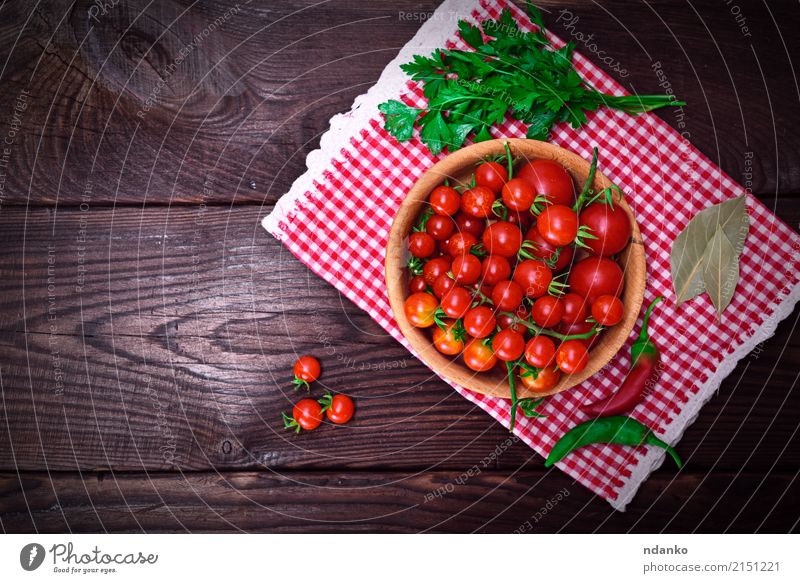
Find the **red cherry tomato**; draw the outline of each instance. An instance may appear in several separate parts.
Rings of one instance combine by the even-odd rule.
[[[319,400],[323,410],[330,421],[335,424],[342,424],[346,423],[352,418],[355,409],[354,404],[351,398],[345,395],[340,394],[334,395],[328,393]]]
[[[294,364],[293,371],[295,378],[305,383],[309,383],[317,380],[320,375],[321,369],[319,361],[313,356],[306,355],[298,358]]]
[[[413,276],[409,281],[409,289],[410,293],[417,293],[426,291],[427,284],[422,276]]]
[[[451,236],[455,229],[455,224],[451,218],[444,215],[435,214],[428,218],[426,225],[426,233],[431,236],[434,240],[439,241],[446,240]]]
[[[427,261],[423,267],[423,277],[426,283],[432,286],[437,278],[441,275],[443,275],[450,271],[451,262],[448,258],[440,257]]]
[[[618,253],[626,247],[630,239],[632,230],[630,220],[626,212],[618,204],[612,207],[603,203],[594,203],[585,207],[580,216],[580,224],[588,227],[597,239],[586,239],[585,242],[591,252],[597,255],[608,256]]]
[[[481,273],[481,261],[474,255],[468,253],[457,256],[452,262],[451,268],[455,281],[460,284],[467,285],[476,283],[480,277]]]
[[[541,159],[532,161],[525,165],[517,172],[516,177],[529,182],[537,194],[546,196],[551,204],[571,205],[574,201],[574,187],[572,179],[565,169],[559,164],[553,161]]]
[[[564,312],[563,302],[558,298],[548,295],[544,295],[536,300],[533,305],[531,311],[531,316],[535,324],[544,328],[551,328],[560,323]]]
[[[421,258],[426,258],[431,256],[436,249],[436,242],[430,235],[424,232],[415,232],[410,235],[408,245],[411,255]]]
[[[404,311],[407,319],[413,326],[423,328],[432,326],[434,323],[434,315],[438,306],[438,302],[434,296],[428,293],[416,293],[411,295],[405,300]]]
[[[561,372],[557,370],[552,366],[548,366],[537,373],[535,380],[533,375],[527,376],[521,376],[520,380],[525,388],[534,392],[544,392],[553,389],[558,383],[561,376]]]
[[[534,246],[529,251],[533,256],[542,260],[550,262],[556,257],[553,263],[553,271],[559,271],[570,265],[574,254],[574,250],[572,246],[560,247],[555,246],[548,242],[538,231],[537,225],[534,225],[526,232],[525,239],[533,242]]]
[[[525,343],[523,335],[511,329],[506,329],[499,332],[492,338],[492,349],[496,357],[500,360],[507,362],[516,360],[523,354],[525,347]]]
[[[497,358],[490,347],[484,344],[483,340],[472,338],[466,345],[462,354],[466,366],[472,370],[479,372],[483,372],[491,370],[497,364]]]
[[[591,310],[593,318],[602,326],[613,326],[619,323],[623,319],[624,307],[622,301],[614,295],[601,295],[593,302]]]
[[[516,211],[508,211],[507,217],[507,221],[519,227],[522,232],[529,228],[534,218],[532,214],[528,211],[524,211],[520,212]]]
[[[447,216],[453,215],[459,210],[461,203],[461,198],[456,190],[451,187],[442,185],[435,188],[429,195],[429,201],[434,213]]]
[[[308,431],[315,429],[322,423],[322,410],[320,404],[316,401],[312,399],[303,399],[293,406],[292,417],[288,420],[284,414],[285,428],[295,428],[299,432],[301,428]]]
[[[508,280],[504,280],[496,284],[493,289],[491,299],[493,304],[501,311],[514,311],[521,304],[524,293],[523,289],[519,284],[514,281]]]
[[[468,215],[460,212],[455,218],[456,228],[456,232],[469,233],[478,238],[482,236],[486,226],[486,222],[482,219]]]
[[[568,374],[575,374],[584,370],[588,362],[588,351],[586,346],[581,342],[577,340],[565,340],[558,348],[556,354],[556,362],[559,369]]]
[[[537,229],[542,237],[552,245],[556,247],[562,247],[568,245],[574,241],[578,230],[578,215],[570,208],[563,205],[549,205],[542,211],[537,220]]]
[[[563,307],[562,322],[568,324],[572,324],[578,322],[584,322],[589,314],[588,302],[581,296],[575,293],[568,293],[561,297]]]
[[[477,243],[477,238],[472,234],[465,232],[458,232],[451,236],[448,242],[447,246],[449,254],[453,257],[457,257],[465,253],[468,253],[473,246]]]
[[[515,225],[506,221],[498,221],[488,226],[482,236],[482,241],[485,249],[489,254],[502,256],[508,258],[514,257],[519,250],[522,242],[522,234],[519,228]]]
[[[455,287],[447,292],[441,300],[441,308],[449,318],[461,318],[471,307],[472,297],[468,291],[462,287]]]
[[[498,162],[484,162],[477,167],[475,173],[475,181],[476,185],[485,187],[491,190],[495,195],[499,193],[508,179],[508,173],[506,168]]]
[[[506,183],[502,189],[502,198],[507,208],[513,211],[529,211],[534,202],[536,194],[530,183],[520,178],[513,178]]]
[[[449,275],[446,274],[438,276],[432,287],[435,296],[440,299],[444,297],[448,291],[455,287],[456,283]]]
[[[494,255],[489,255],[483,260],[481,268],[481,280],[484,284],[492,286],[503,280],[507,280],[511,275],[511,266],[509,262],[505,257]]]
[[[497,317],[497,324],[501,330],[510,329],[523,334],[526,332],[527,328],[520,322],[511,317],[504,314],[499,314]],[[523,304],[521,305],[513,312],[518,320],[527,320],[529,315]]]
[[[557,329],[558,332],[567,336],[589,333],[593,329],[594,325],[591,323],[583,321],[570,324],[562,323]],[[575,339],[576,341],[581,343],[589,349],[599,338],[599,333],[596,333],[588,338],[582,339]]]
[[[496,319],[492,310],[485,306],[478,306],[469,310],[465,315],[463,319],[463,324],[467,334],[478,339],[484,338],[494,332],[496,325]]]
[[[598,297],[602,295],[612,295],[619,296],[623,289],[623,271],[615,261],[602,257],[589,257],[580,261],[573,266],[569,274],[568,279],[570,290],[588,299],[590,304]]]
[[[539,335],[529,340],[525,348],[525,360],[532,366],[538,368],[543,368],[552,365],[556,352],[556,347],[554,341],[550,338],[543,335]]]
[[[451,356],[460,354],[464,347],[465,343],[463,338],[459,338],[458,335],[455,320],[444,320],[445,328],[443,329],[438,326],[434,327],[432,337],[434,346],[440,353]]]
[[[461,210],[465,213],[474,217],[485,218],[492,216],[492,206],[495,200],[495,195],[490,189],[483,186],[476,186],[463,193],[461,201]]]
[[[546,294],[552,279],[552,272],[543,261],[529,259],[520,262],[517,266],[513,276],[513,280],[520,285],[527,297],[536,298]]]

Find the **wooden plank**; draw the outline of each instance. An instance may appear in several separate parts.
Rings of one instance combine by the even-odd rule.
[[[459,472],[422,472],[413,474],[378,472],[275,473],[105,474],[0,474],[0,524],[5,532],[206,532],[235,530],[251,532],[539,532],[789,532],[796,528],[800,501],[800,484],[795,473],[748,474],[710,474],[657,472],[644,485],[627,512],[621,514],[558,471],[492,471],[479,467]]]
[[[115,5],[93,20],[63,0],[29,17],[30,4],[17,0],[3,4],[0,22],[0,56],[11,58],[0,80],[0,97],[7,108],[0,116],[0,136],[16,127],[5,179],[3,204],[121,204],[199,202],[213,203],[274,202],[304,170],[305,154],[315,149],[331,115],[348,110],[354,98],[366,90],[439,2],[405,0],[390,4],[342,0],[321,4],[305,0],[276,3],[256,0],[235,10],[219,2],[196,2],[188,12],[177,0],[152,3],[140,0]],[[570,4],[565,14],[562,2],[544,3],[550,28],[557,34],[578,40],[583,53],[599,62],[591,46],[619,64],[625,75],[608,70],[628,87],[640,92],[662,91],[652,64],[658,61],[675,92],[690,103],[683,118],[671,111],[658,114],[670,124],[686,132],[694,144],[738,181],[751,183],[755,193],[800,192],[800,177],[795,164],[800,146],[797,132],[789,131],[783,120],[798,118],[800,103],[789,56],[798,53],[800,42],[791,25],[797,18],[797,4],[783,3],[743,8],[750,35],[745,37],[730,10],[715,4],[690,7],[678,0],[658,4],[615,2]],[[14,104],[24,95],[25,109],[15,120]]]
[[[155,208],[31,210],[6,208],[0,216],[0,241],[5,251],[0,264],[0,341],[2,347],[3,414],[0,418],[0,468],[71,470],[104,467],[133,470],[270,468],[275,469],[462,469],[478,462],[507,438],[507,431],[435,378],[363,313],[303,266],[257,224],[266,209],[255,206],[159,209]],[[740,364],[679,445],[693,468],[746,469],[795,468],[800,462],[794,429],[800,410],[794,366],[800,355],[795,315],[780,326],[777,336]],[[357,397],[359,414],[352,425],[294,437],[283,431],[278,418],[297,396],[288,389],[292,361],[301,353],[315,353],[323,359],[326,385]],[[515,444],[496,462],[504,468],[539,467],[542,461],[523,444]],[[780,199],[779,213],[792,224],[800,219],[798,199]]]

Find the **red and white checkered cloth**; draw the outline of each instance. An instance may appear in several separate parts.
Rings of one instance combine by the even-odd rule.
[[[307,171],[264,221],[264,227],[310,268],[362,308],[394,337],[407,346],[391,313],[384,282],[384,252],[393,217],[410,187],[437,159],[416,139],[401,145],[383,129],[377,104],[392,97],[420,106],[425,103],[420,86],[410,82],[397,66],[416,53],[428,54],[440,46],[465,46],[456,33],[456,21],[463,16],[477,21],[497,16],[506,2],[447,0],[389,65],[376,86],[358,99],[350,113],[334,117],[318,151],[309,154]],[[661,348],[664,367],[658,387],[631,415],[654,429],[659,436],[674,444],[737,361],[773,333],[778,321],[790,314],[800,294],[800,237],[752,197],[748,198],[751,228],[741,260],[741,277],[733,300],[718,323],[711,301],[704,295],[676,308],[673,302],[660,304],[651,322],[651,335]],[[647,252],[648,276],[645,306],[660,293],[673,300],[669,254],[673,240],[699,210],[744,193],[741,187],[655,115],[631,116],[605,108],[591,115],[588,124],[577,131],[563,124],[553,132],[552,141],[589,159],[594,145],[599,148],[601,170],[623,189],[640,225]],[[558,467],[622,511],[641,483],[664,459],[664,452],[658,448],[593,445],[570,454]],[[606,396],[618,388],[629,367],[630,342],[604,370],[574,389],[547,399],[541,408],[544,420],[518,416],[516,434],[543,457],[565,431],[588,418],[577,410],[577,405]],[[577,70],[596,88],[612,94],[624,94],[624,89],[582,55],[574,55]],[[510,409],[508,400],[483,396],[455,386],[456,390],[507,427]],[[524,126],[512,120],[494,132],[495,137],[524,137]],[[528,18],[511,5],[522,26],[527,27]]]

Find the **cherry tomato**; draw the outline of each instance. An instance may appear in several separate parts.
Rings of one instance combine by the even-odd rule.
[[[481,268],[481,279],[484,284],[493,286],[502,280],[507,280],[511,275],[511,266],[508,260],[504,257],[496,255],[489,255],[483,260]]]
[[[493,304],[501,311],[514,311],[521,304],[524,293],[523,289],[519,284],[514,281],[508,280],[497,282],[493,289],[491,299]]]
[[[500,313],[497,317],[497,325],[502,330],[510,329],[523,335],[526,333],[527,329],[522,323],[509,316]],[[527,320],[529,315],[523,304],[521,305],[512,313],[520,320]]]
[[[545,295],[535,300],[531,310],[531,317],[536,324],[544,328],[550,328],[559,324],[563,316],[564,309],[562,301],[558,298],[549,295]]]
[[[529,211],[534,202],[536,193],[530,183],[520,178],[513,178],[506,183],[502,189],[502,199],[508,209],[515,211]]]
[[[479,218],[474,217],[464,213],[459,213],[455,219],[456,226],[458,232],[469,233],[477,238],[481,237],[485,229],[486,225],[485,221]]]
[[[465,344],[464,339],[457,337],[456,320],[444,320],[445,328],[443,329],[438,326],[434,327],[432,336],[434,347],[441,353],[446,355],[453,356],[461,353]]]
[[[527,376],[521,376],[520,379],[524,387],[529,390],[535,392],[542,392],[552,390],[558,383],[562,373],[552,366],[549,366],[540,370],[534,379],[533,375]]]
[[[573,266],[569,274],[568,279],[570,290],[587,298],[591,305],[597,297],[603,295],[612,295],[619,296],[623,288],[623,271],[616,262],[610,259],[602,257],[589,257],[580,261]]]
[[[525,359],[532,367],[543,368],[552,365],[556,352],[556,347],[554,341],[550,338],[543,335],[539,335],[529,340],[525,348]]]
[[[578,229],[578,216],[570,207],[562,205],[549,205],[542,211],[537,220],[537,229],[543,238],[551,244],[557,247],[562,247],[574,242]]]
[[[432,287],[435,296],[440,299],[450,290],[455,287],[456,283],[449,275],[444,274],[437,277]]]
[[[472,296],[465,288],[456,286],[445,294],[441,300],[441,308],[449,318],[460,318],[471,308]]]
[[[466,366],[472,370],[479,372],[483,372],[491,370],[498,361],[491,348],[483,343],[482,339],[472,338],[466,345],[462,354]]]
[[[593,318],[602,326],[613,326],[617,324],[622,320],[624,310],[623,304],[620,299],[612,295],[601,295],[592,304],[591,310]]]
[[[571,324],[563,323],[557,328],[557,331],[567,336],[589,333],[593,328],[595,326],[591,323],[583,321]],[[599,339],[600,333],[596,333],[588,338],[582,339],[574,339],[579,342],[580,342],[589,349]]]
[[[575,293],[568,293],[561,297],[563,307],[562,322],[568,324],[572,324],[578,322],[584,322],[589,314],[588,302],[581,296]]]
[[[294,405],[291,420],[286,420],[284,415],[286,428],[295,428],[299,432],[301,428],[308,431],[315,429],[322,423],[322,410],[320,405],[316,400],[306,398],[301,400]]]
[[[449,216],[454,214],[459,210],[461,203],[461,198],[456,190],[448,186],[441,185],[435,188],[429,195],[429,202],[435,214]]]
[[[578,340],[565,340],[558,348],[556,354],[556,362],[559,369],[568,374],[575,374],[584,370],[588,362],[588,350],[584,343]]]
[[[449,254],[453,257],[458,257],[458,256],[468,252],[477,242],[477,238],[472,234],[465,232],[458,232],[451,236],[448,242],[447,246]]]
[[[543,261],[528,259],[518,263],[512,279],[520,285],[527,297],[536,298],[546,294],[552,279],[552,272]]]
[[[499,332],[492,338],[492,349],[496,357],[500,360],[507,362],[516,360],[523,354],[525,347],[525,343],[523,335],[511,329],[506,329]]]
[[[491,190],[483,186],[476,186],[463,193],[461,201],[461,210],[465,213],[474,217],[485,218],[492,216],[492,206],[495,200],[495,195]]]
[[[553,264],[553,271],[559,271],[568,266],[571,262],[574,254],[574,250],[572,246],[560,247],[555,246],[548,242],[538,231],[537,225],[534,225],[526,232],[525,239],[534,242],[534,248],[530,250],[531,255],[544,261],[551,262],[557,253],[559,253]]]
[[[450,255],[448,246],[449,242],[449,237],[448,239],[442,240],[437,241],[439,251],[442,256],[449,260],[453,257]]]
[[[355,409],[353,401],[350,397],[341,394],[333,395],[327,393],[319,401],[322,406],[322,410],[330,421],[335,424],[346,424],[352,417]]]
[[[440,241],[448,239],[452,234],[455,229],[455,224],[451,218],[444,215],[435,214],[428,218],[426,225],[426,233],[436,240]]]
[[[450,271],[451,261],[447,258],[441,257],[439,258],[435,258],[427,261],[423,267],[423,277],[426,283],[432,286],[437,278],[441,275],[443,275]]]
[[[480,339],[490,335],[495,329],[496,323],[496,319],[492,310],[485,306],[478,306],[471,309],[464,315],[463,324],[467,334],[475,338]]]
[[[542,159],[532,161],[525,165],[517,172],[516,177],[529,182],[537,194],[546,196],[551,204],[571,205],[574,201],[574,187],[572,179],[565,169],[559,163],[549,160]]]
[[[424,232],[415,232],[410,235],[408,245],[411,255],[421,258],[426,258],[432,255],[436,249],[436,242],[430,235]]]
[[[502,256],[508,258],[514,257],[519,250],[522,242],[522,234],[520,229],[515,225],[506,221],[498,221],[488,226],[482,236],[482,241],[485,249],[489,254]]]
[[[309,383],[317,380],[320,375],[321,369],[319,361],[314,356],[306,355],[297,359],[293,367],[293,373],[296,379],[305,383]]]
[[[432,326],[434,323],[434,314],[438,306],[438,302],[434,296],[428,293],[423,292],[410,295],[406,300],[404,306],[405,315],[409,322],[413,326],[423,328]]]
[[[413,276],[409,281],[409,290],[412,294],[426,291],[427,284],[422,276]]]
[[[509,211],[507,215],[507,221],[519,227],[521,231],[528,229],[534,218],[532,214],[528,211],[519,212],[517,211]]]
[[[468,253],[456,256],[452,263],[451,270],[457,283],[468,285],[477,282],[481,274],[481,261],[474,255]]]
[[[477,167],[475,173],[475,182],[478,186],[482,186],[491,190],[495,195],[499,193],[508,179],[508,173],[506,168],[498,162],[484,162]]]
[[[592,233],[597,239],[588,239],[584,241],[592,253],[603,256],[609,256],[620,252],[627,246],[632,232],[630,219],[625,211],[618,205],[612,207],[603,203],[594,203],[587,206],[580,214],[580,224],[589,227]]]

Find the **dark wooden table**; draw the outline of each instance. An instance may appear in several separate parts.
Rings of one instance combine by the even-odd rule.
[[[784,532],[796,529],[800,507],[800,462],[797,312],[781,324],[776,335],[739,364],[678,445],[688,465],[679,475],[667,465],[648,480],[626,513],[618,513],[518,443],[507,444],[508,432],[437,379],[366,316],[291,256],[258,223],[304,169],[304,155],[316,147],[329,119],[371,85],[437,2],[282,1],[245,3],[172,1],[31,3],[20,0],[0,3],[0,235],[2,242],[0,289],[0,525],[4,531],[452,531],[512,532],[529,520],[533,531],[685,531]],[[675,91],[690,103],[683,121],[693,143],[794,227],[800,222],[800,107],[794,58],[800,55],[798,3],[674,1],[651,4],[617,1],[544,3],[550,28],[561,36],[582,32],[621,64],[615,78],[643,93],[660,91],[651,63],[660,61]],[[299,353],[315,353],[325,361],[325,383],[358,398],[358,417],[349,426],[296,436],[281,429],[280,412],[289,408],[291,364]],[[506,450],[484,465],[498,446]],[[673,113],[661,117],[677,127]]]

